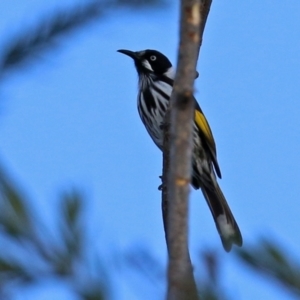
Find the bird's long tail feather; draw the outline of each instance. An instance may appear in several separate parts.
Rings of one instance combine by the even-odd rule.
[[[227,202],[217,182],[215,182],[214,187],[202,187],[202,191],[205,198],[212,214],[224,248],[228,252],[231,250],[232,244],[236,244],[238,246],[242,246],[243,240],[238,226]]]

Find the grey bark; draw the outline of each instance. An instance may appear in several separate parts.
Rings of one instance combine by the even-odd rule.
[[[166,118],[165,127],[163,174],[162,207],[169,258],[168,271],[168,283],[167,300],[195,300],[199,299],[193,273],[193,269],[188,248],[188,204],[191,174],[191,160],[193,148],[192,138],[192,134],[194,111],[193,88],[196,71],[196,66],[199,52],[202,41],[202,36],[212,0],[181,0],[180,38],[177,71],[170,103],[170,112]]]

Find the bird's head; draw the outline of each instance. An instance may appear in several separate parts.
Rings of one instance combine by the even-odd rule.
[[[172,69],[172,65],[168,58],[166,56],[159,52],[155,50],[146,50],[134,52],[135,51],[126,50],[120,49],[122,50],[118,50],[118,52],[122,53],[132,58],[134,61],[137,71],[139,75],[148,75],[153,74],[158,76],[161,75],[168,73]]]

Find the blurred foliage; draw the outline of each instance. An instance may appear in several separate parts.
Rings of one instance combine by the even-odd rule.
[[[223,279],[222,279],[220,270],[221,268],[220,258],[216,251],[211,250],[206,250],[199,254],[200,262],[197,264],[201,266],[204,272],[204,276],[198,276],[197,281],[197,285],[199,290],[200,300],[225,300],[230,299],[225,290],[222,286]]]
[[[280,284],[288,291],[293,294],[298,298],[300,298],[300,261],[290,255],[288,249],[283,249],[278,243],[265,238],[262,238],[258,243],[258,245],[251,248],[250,249],[244,248],[238,250],[237,253],[238,258],[246,265],[252,268],[252,270],[259,274],[263,275],[272,280]]]
[[[300,261],[289,254],[289,249],[285,249],[280,246],[278,242],[271,241],[270,239],[263,238],[257,241],[257,246],[239,248],[233,252],[242,264],[242,266],[250,268],[259,275],[264,276],[276,283],[276,285],[280,284],[289,293],[293,293],[295,297],[300,299]],[[233,295],[229,295],[222,286],[223,279],[220,270],[220,259],[214,251],[208,251],[202,253],[201,257],[205,267],[206,272],[206,276],[198,281],[201,298],[203,300],[221,300],[236,299]],[[249,288],[253,284],[249,281]],[[257,298],[259,299],[259,294]]]
[[[9,177],[0,165],[0,243],[1,247],[0,256],[0,299],[12,299],[18,291],[25,287],[38,285],[42,281],[49,280],[55,278],[62,282],[76,295],[76,299],[95,300],[109,299],[110,292],[109,288],[110,284],[109,279],[102,265],[105,260],[98,257],[91,258],[87,251],[93,246],[87,244],[87,239],[82,212],[83,200],[79,193],[74,192],[63,195],[54,217],[59,223],[59,227],[54,236],[41,220],[39,214],[34,213],[28,200],[25,195]],[[51,50],[58,45],[58,41],[65,40],[68,35],[77,31],[93,21],[102,20],[107,13],[113,14],[118,9],[130,8],[135,9],[156,8],[163,4],[164,0],[109,0],[105,1],[88,1],[83,5],[74,5],[40,18],[34,27],[28,28],[23,28],[21,32],[10,37],[7,42],[1,45],[0,58],[0,77],[6,75],[12,70],[21,71],[23,66],[27,66],[47,50]]]
[[[165,0],[116,0],[114,5],[117,6],[124,5],[124,6],[136,9],[137,8],[155,8],[160,7],[166,4],[167,1]]]
[[[165,4],[165,0],[111,0],[103,1],[100,0],[96,1],[89,1],[84,5],[75,5],[62,10],[53,12],[52,15],[43,17],[33,28],[23,29],[21,33],[9,39],[7,43],[1,46],[2,54],[0,52],[0,77],[12,70],[20,67],[38,57],[43,52],[56,46],[59,38],[64,37],[88,24],[92,21],[100,20],[108,13],[113,13],[117,9],[130,8],[134,9],[159,8]]]
[[[198,260],[196,263],[196,271],[200,270],[201,274],[195,273],[196,281],[199,293],[199,298],[202,300],[226,300],[230,299],[222,286],[222,282],[223,280],[220,275],[221,274],[220,270],[221,266],[220,259],[216,251],[208,250],[200,253]],[[159,295],[161,290],[165,291],[166,281],[165,267],[146,249],[140,248],[136,248],[129,252],[125,257],[125,261],[127,264],[128,269],[136,271],[138,276],[142,276],[152,287],[152,294],[156,295],[155,299],[160,299]]]
[[[63,195],[55,216],[59,222],[59,229],[53,237],[39,218],[30,208],[30,203],[3,170],[1,168],[0,173],[0,238],[1,242],[0,263],[0,299],[10,299],[12,291],[27,286],[36,284],[43,280],[56,278],[63,281],[69,288],[77,294],[78,299],[91,300],[97,300],[108,299],[108,290],[109,282],[102,269],[98,267],[98,273],[94,274],[97,259],[94,260],[93,275],[89,267],[88,259],[86,229],[84,225],[82,212],[83,198],[75,191]]]
[[[294,294],[295,298],[300,299],[300,262],[295,258],[288,254],[288,249],[283,249],[275,242],[265,239],[261,239],[256,247],[242,248],[233,252],[239,259],[243,267],[251,267],[257,274],[276,281],[277,288],[284,287],[287,292]],[[199,292],[199,296],[201,300],[224,300],[237,299],[233,288],[231,292],[226,290],[223,285],[226,281],[222,275],[221,269],[222,265],[222,256],[218,255],[216,251],[212,250],[207,250],[200,253],[195,264],[196,277],[196,281]],[[133,269],[137,272],[138,276],[142,276],[152,287],[152,294],[158,296],[154,297],[159,300],[160,290],[165,288],[166,282],[165,268],[161,264],[147,249],[136,248],[125,256],[125,260],[129,269]],[[253,283],[249,282],[250,289]],[[258,294],[257,299],[260,299]]]
[[[89,3],[87,6],[73,7],[67,10],[55,12],[52,16],[42,19],[39,24],[37,24],[35,28],[25,29],[20,35],[15,37],[6,45],[3,46],[5,50],[2,56],[1,73],[5,72],[17,67],[27,62],[31,59],[37,57],[37,54],[46,49],[55,45],[54,40],[71,32],[82,27],[82,26],[95,19],[101,16],[102,10],[98,3]]]

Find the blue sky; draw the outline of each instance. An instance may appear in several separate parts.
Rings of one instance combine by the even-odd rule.
[[[136,107],[137,77],[131,60],[115,51],[119,49],[141,50],[149,48],[160,50],[175,63],[178,38],[178,7],[174,4],[161,10],[139,11],[122,10],[113,12],[96,24],[80,31],[62,43],[56,50],[37,58],[37,63],[18,75],[7,78],[1,85],[0,155],[8,169],[23,185],[48,224],[54,221],[55,202],[60,192],[74,186],[79,188],[86,194],[90,225],[97,244],[124,251],[133,244],[143,244],[164,262],[166,254],[160,207],[160,194],[157,189],[161,172],[161,154],[148,136],[139,119]],[[224,1],[214,1],[206,28],[198,66],[200,76],[196,82],[196,96],[212,128],[217,145],[218,157],[223,177],[220,185],[236,217],[243,235],[245,247],[256,241],[257,237],[264,235],[277,238],[294,253],[299,253],[299,213],[300,177],[299,172],[300,132],[299,105],[300,93],[300,29],[299,22],[300,4],[299,0],[281,1],[233,1],[229,4]],[[238,299],[294,299],[261,278],[241,268],[232,254],[224,253],[209,211],[200,191],[191,191],[190,240],[192,257],[196,257],[199,250],[208,246],[218,249],[223,260],[224,287]],[[75,1],[3,0],[0,4],[0,41],[4,42],[9,35],[33,24],[40,17],[63,5],[71,4]],[[130,288],[123,281],[116,299],[140,299],[138,295],[130,292]],[[19,299],[38,299],[36,290]],[[58,299],[73,299],[66,293],[61,292]],[[60,293],[52,288],[53,293]]]

